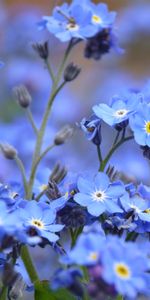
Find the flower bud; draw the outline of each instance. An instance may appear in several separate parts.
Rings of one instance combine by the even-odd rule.
[[[70,63],[66,68],[64,72],[64,80],[67,82],[72,81],[78,76],[81,71],[81,68],[80,68],[76,65],[74,63]]]
[[[17,150],[12,146],[8,144],[0,144],[0,148],[2,152],[5,157],[5,158],[10,159],[14,159],[17,155]]]
[[[65,143],[67,139],[68,140],[71,136],[72,137],[74,131],[73,127],[72,127],[68,125],[64,126],[56,135],[54,141],[55,145],[60,145]]]
[[[67,173],[67,169],[65,167],[61,167],[61,166],[60,164],[56,164],[56,165],[52,171],[52,172],[49,178],[49,182],[52,181],[53,181],[58,184],[59,183],[64,179]]]
[[[16,277],[14,282],[9,291],[9,295],[10,299],[18,300],[23,297],[23,293],[26,287],[26,285],[22,277],[19,273],[17,273],[17,277]]]
[[[14,95],[17,101],[21,107],[26,108],[29,106],[32,100],[31,96],[28,91],[26,87],[24,85],[20,85],[20,86],[15,87],[13,90]]]
[[[44,42],[43,44],[41,43],[36,43],[32,45],[33,48],[41,58],[45,60],[47,59],[49,55],[48,42],[48,41]]]

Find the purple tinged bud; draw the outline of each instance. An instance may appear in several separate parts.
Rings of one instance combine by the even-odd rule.
[[[48,41],[43,42],[45,43],[36,43],[32,45],[32,46],[35,51],[39,56],[40,57],[45,60],[47,60],[48,56],[49,56]]]
[[[19,85],[21,86],[18,86],[13,89],[13,93],[15,98],[21,107],[26,108],[29,106],[32,100],[32,98],[29,92],[25,86],[23,85]]]
[[[73,127],[72,127],[69,125],[65,125],[56,135],[54,141],[55,145],[61,145],[65,143],[70,137],[72,137],[74,131]]]
[[[66,68],[64,72],[64,80],[67,82],[73,81],[73,80],[77,78],[77,77],[80,73],[81,72],[81,68],[80,68],[76,65],[74,63],[70,63]]]
[[[0,144],[0,148],[2,152],[5,157],[6,158],[12,160],[17,156],[17,150],[12,146],[6,143],[7,144]]]

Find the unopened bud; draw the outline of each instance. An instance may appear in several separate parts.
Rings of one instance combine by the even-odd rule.
[[[22,85],[15,87],[13,90],[13,92],[14,96],[21,107],[26,108],[29,106],[32,100],[32,98],[26,87],[23,85]]]
[[[9,298],[13,300],[21,299],[23,297],[23,293],[26,287],[26,285],[21,275],[18,273],[16,278],[15,279],[15,280],[9,291]]]
[[[48,43],[47,41],[43,43],[36,43],[32,45],[33,48],[42,59],[46,60],[48,58],[49,52],[48,47]]]
[[[64,126],[56,135],[54,141],[55,145],[60,145],[65,143],[67,139],[68,140],[71,136],[72,137],[74,131],[73,127],[72,127],[68,125]]]
[[[72,81],[78,76],[81,71],[81,68],[80,68],[76,65],[74,63],[70,63],[66,68],[64,72],[64,80],[67,82]]]
[[[0,144],[0,148],[2,152],[5,157],[5,158],[10,159],[14,159],[17,155],[17,150],[12,146],[8,144]]]
[[[57,183],[57,184],[61,182],[65,177],[67,174],[67,169],[65,167],[61,167],[60,164],[56,164],[56,165],[52,171],[52,172],[49,178],[49,182],[52,181]]]

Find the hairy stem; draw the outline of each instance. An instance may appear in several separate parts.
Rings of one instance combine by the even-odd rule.
[[[16,164],[17,162],[18,167],[20,170],[22,176],[24,187],[25,192],[25,196],[27,196],[28,190],[28,185],[26,177],[25,170],[24,166],[21,160],[17,155],[15,158]]]
[[[27,114],[27,116],[34,131],[36,135],[38,134],[38,130],[35,124],[32,113],[30,109],[31,108],[27,108],[26,110]]]

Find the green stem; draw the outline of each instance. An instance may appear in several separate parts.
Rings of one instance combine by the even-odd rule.
[[[98,158],[101,166],[102,160],[103,162],[101,151],[101,149],[99,145],[97,147]]]
[[[116,144],[118,140],[120,135],[120,131],[118,131],[115,138],[113,145],[115,145]]]
[[[116,298],[116,300],[123,300],[123,296],[122,295],[118,295]]]
[[[107,155],[103,161],[102,161],[99,171],[104,171],[105,168],[108,162],[113,154],[121,145],[127,141],[131,140],[132,138],[133,140],[133,136],[129,136],[127,137],[122,140],[122,139],[116,144],[112,147]]]
[[[24,187],[25,193],[27,197],[28,189],[28,183],[27,183],[25,171],[24,166],[21,160],[17,155],[15,158],[16,164],[17,162],[18,167],[20,170],[22,176]]]
[[[26,269],[31,281],[33,284],[39,280],[38,275],[33,264],[29,251],[27,247],[28,246],[23,245],[21,248],[21,259],[22,259]]]
[[[7,299],[7,295],[8,289],[6,286],[3,286],[0,292],[0,300],[6,300]]]
[[[47,188],[46,188],[38,194],[35,198],[36,201],[39,201],[42,196],[44,195],[47,190]]]
[[[70,51],[73,45],[72,46],[72,42],[70,42],[65,53],[63,60],[59,69],[57,75],[53,84],[51,95],[47,104],[47,105],[42,121],[38,134],[36,144],[32,162],[30,177],[29,182],[27,198],[30,199],[32,196],[32,189],[36,172],[36,168],[35,167],[36,163],[39,158],[40,153],[42,145],[44,135],[47,123],[52,106],[54,100],[59,91],[62,89],[66,82],[64,82],[58,87],[59,82],[61,78],[64,67]]]
[[[55,80],[55,76],[54,76],[52,68],[49,60],[47,59],[46,58],[45,62],[48,70],[51,78],[54,83]]]
[[[52,149],[54,148],[52,147],[56,146],[54,144],[49,146],[48,146],[40,156],[39,156],[32,169],[32,177],[34,177],[38,166],[41,161],[48,152]]]
[[[37,135],[38,134],[38,130],[35,124],[32,113],[30,109],[31,108],[27,108],[26,110],[27,112],[27,116],[35,133]]]

